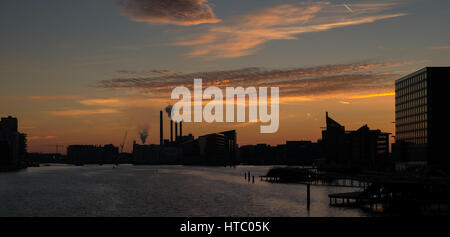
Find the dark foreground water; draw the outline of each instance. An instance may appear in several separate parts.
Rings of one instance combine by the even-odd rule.
[[[328,194],[353,190],[348,188],[317,186],[311,186],[311,204],[309,212],[306,206],[306,186],[297,184],[278,184],[263,182],[256,178],[265,174],[270,167],[252,166],[239,166],[235,168],[215,167],[155,166],[143,166],[121,165],[114,169],[112,165],[94,166],[75,166],[53,165],[26,169],[20,172],[0,173],[0,216],[144,216],[159,217],[198,216],[206,217],[215,216],[268,216],[272,217],[285,216],[323,216],[327,217],[358,216],[367,215],[363,211],[356,209],[329,207]],[[250,183],[244,179],[244,174],[248,170],[255,176],[255,183]]]

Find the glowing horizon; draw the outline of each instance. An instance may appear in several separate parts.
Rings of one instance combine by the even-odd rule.
[[[261,123],[184,123],[184,134],[192,133],[196,136],[236,128],[239,145],[263,143],[274,145],[284,143],[288,140],[318,140],[321,136],[321,129],[325,124],[325,111],[348,129],[356,129],[366,124],[371,128],[395,134],[394,117],[394,80],[426,66],[450,65],[450,31],[441,31],[447,27],[449,3],[429,4],[420,0],[400,1],[345,1],[341,0],[315,1],[228,0],[178,0],[183,3],[168,7],[157,0],[91,1],[38,1],[28,2],[5,0],[1,7],[0,70],[1,86],[0,117],[11,115],[18,118],[20,131],[28,134],[28,147],[30,152],[55,152],[55,145],[86,144],[121,144],[124,132],[129,131],[124,151],[130,151],[133,139],[138,140],[138,130],[148,126],[150,143],[159,144],[159,111],[176,102],[170,99],[170,93],[177,85],[191,88],[194,78],[203,78],[204,86],[231,87],[280,87],[280,125],[277,133],[261,135],[258,130]],[[424,33],[418,34],[416,28],[424,29]]]

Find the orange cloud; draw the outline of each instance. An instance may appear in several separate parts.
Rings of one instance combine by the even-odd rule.
[[[114,109],[94,109],[88,110],[75,109],[71,110],[56,111],[50,112],[54,115],[61,116],[76,116],[89,115],[108,114],[119,113],[119,111]]]
[[[53,100],[70,99],[76,99],[80,97],[81,96],[73,95],[56,95],[52,96],[33,96],[15,97],[11,98],[14,100],[25,100],[30,101],[47,100]]]
[[[406,62],[394,62],[376,63],[359,62],[359,63],[331,65],[326,65],[310,67],[302,67],[286,69],[274,69],[270,70],[263,68],[252,67],[233,70],[215,71],[188,73],[173,75],[149,77],[137,77],[119,78],[99,81],[98,88],[123,89],[148,89],[155,93],[170,92],[174,87],[181,86],[192,87],[193,78],[203,78],[203,86],[234,86],[238,85],[243,86],[269,86],[292,87],[293,84],[304,86],[313,83],[327,83],[327,80],[332,82],[345,80],[362,81],[366,81],[376,75],[380,77],[386,77],[394,75],[388,72],[380,73],[370,73],[360,74],[358,79],[354,73],[366,70],[388,68],[402,66],[410,63]],[[334,76],[334,78],[324,78],[324,76]]]
[[[380,14],[381,11],[392,8],[395,4],[389,3],[361,3],[352,5],[353,13],[349,15],[347,10],[340,4],[334,4],[327,2],[307,2],[309,3],[291,4],[287,4],[281,5],[245,15],[220,25],[213,25],[208,28],[208,32],[197,35],[195,39],[178,41],[175,45],[192,47],[187,56],[210,58],[234,58],[252,54],[261,48],[264,43],[273,40],[293,40],[298,35],[306,33],[325,31],[335,28],[370,23],[381,20],[407,15],[402,13],[388,14]]]
[[[431,48],[435,50],[444,49],[450,49],[450,45],[446,46],[437,46]]]
[[[115,107],[151,107],[157,105],[170,103],[170,93],[174,87],[184,86],[192,90],[194,78],[203,78],[203,88],[210,86],[216,86],[220,88],[241,86],[245,88],[250,86],[263,87],[280,87],[280,103],[292,103],[322,99],[336,98],[340,100],[352,98],[361,98],[365,96],[393,91],[394,80],[401,76],[398,72],[388,68],[404,66],[410,62],[395,62],[373,63],[362,62],[349,64],[313,66],[313,67],[282,69],[246,68],[232,70],[186,73],[143,78],[139,77],[120,78],[100,81],[99,86],[101,88],[146,90],[147,94],[143,96],[83,100],[79,102],[84,105]]]
[[[395,92],[387,92],[383,93],[379,93],[367,94],[352,96],[348,97],[350,99],[359,99],[368,98],[384,96],[390,96],[395,95]]]
[[[220,19],[216,18],[212,9],[207,0],[172,0],[168,1],[164,0],[122,0],[120,3],[123,9],[122,13],[134,21],[139,22],[145,22],[151,24],[163,24],[188,25],[196,25],[208,23],[216,23],[220,22]]]
[[[313,101],[314,99],[314,98],[310,96],[282,96],[279,101],[280,104],[287,103],[285,104],[298,102]]]
[[[159,106],[166,103],[170,102],[170,95],[168,94],[164,97],[168,99],[166,99],[159,97],[123,97],[111,98],[91,99],[81,100],[80,103],[84,105],[90,106],[94,106],[117,107],[132,107],[143,108]]]
[[[93,105],[112,106],[116,106],[120,104],[122,102],[118,99],[113,98],[110,98],[106,99],[91,99],[81,100],[80,103],[84,105]]]
[[[241,128],[248,127],[254,125],[258,125],[256,124],[260,123],[260,121],[256,122],[248,122],[240,123],[236,123],[232,125],[235,128]]]
[[[28,135],[27,140],[47,140],[54,139],[57,137],[55,136],[29,136]]]

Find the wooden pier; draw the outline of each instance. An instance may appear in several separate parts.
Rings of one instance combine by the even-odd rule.
[[[276,182],[280,181],[280,178],[279,177],[269,176],[259,176],[261,181]]]
[[[289,168],[276,168],[269,171],[267,175],[260,177],[262,181],[305,184],[306,185],[317,185],[360,188],[357,192],[329,194],[330,206],[341,206],[370,208],[370,210],[375,211],[391,209],[410,209],[426,211],[435,211],[446,214],[450,214],[450,177],[428,177],[406,176],[399,176],[395,174],[381,173],[368,173],[346,174],[331,172],[321,172],[315,169]]]
[[[343,187],[365,188],[369,186],[371,182],[367,179],[364,179],[360,177],[356,177],[351,175],[347,175],[335,173],[329,173],[319,172],[315,169],[311,168],[287,168],[288,172],[287,174],[280,172],[270,172],[264,176],[260,176],[261,181],[290,183],[307,184],[328,186]]]
[[[378,205],[383,203],[383,199],[382,199],[378,197],[374,197],[364,192],[351,192],[347,193],[343,193],[331,194],[329,196],[330,202],[330,206],[357,206],[368,205],[377,207]]]

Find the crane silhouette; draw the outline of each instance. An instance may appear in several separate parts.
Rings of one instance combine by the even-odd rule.
[[[56,148],[55,154],[58,154],[58,148],[64,148],[64,145],[58,145],[57,143]]]
[[[123,151],[126,139],[127,135],[127,131],[126,129],[125,134],[123,138],[121,145],[120,143],[121,151],[119,152],[123,153]]]

